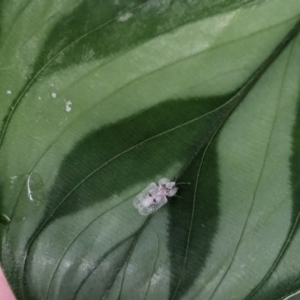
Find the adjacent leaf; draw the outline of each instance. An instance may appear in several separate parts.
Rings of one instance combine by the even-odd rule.
[[[53,1],[45,3],[1,1],[0,73],[1,115],[3,122],[0,135],[1,263],[18,299],[281,299],[300,289],[298,248],[299,244],[299,112],[300,1],[219,1],[136,1]],[[170,198],[167,205],[149,217],[141,216],[132,204],[133,198],[151,182],[156,182],[164,176],[186,184],[179,184],[178,198]]]

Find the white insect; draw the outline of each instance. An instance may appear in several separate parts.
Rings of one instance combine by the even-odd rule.
[[[155,212],[160,208],[168,202],[167,197],[174,197],[178,190],[176,186],[176,182],[171,182],[168,178],[163,178],[158,181],[158,186],[154,183],[152,183],[146,188],[142,191],[134,198],[133,203],[134,207],[137,208],[138,212],[142,215],[147,215],[151,214]]]

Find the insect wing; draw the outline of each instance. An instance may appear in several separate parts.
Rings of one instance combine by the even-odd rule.
[[[162,197],[161,200],[152,205],[148,206],[146,206],[140,205],[138,208],[139,213],[142,215],[149,215],[154,213],[158,210],[164,205],[168,202],[167,197]]]
[[[145,215],[150,215],[153,211],[153,210],[151,206],[146,207],[148,206],[142,206],[138,207],[138,212],[142,215],[147,216]]]
[[[141,205],[141,204],[146,198],[149,194],[150,192],[154,192],[153,193],[157,190],[158,187],[153,181],[152,183],[139,193],[133,200],[133,205],[135,208],[139,208]]]
[[[155,202],[155,204],[151,206],[152,210],[152,213],[156,212],[159,209],[163,206],[168,202],[166,195],[165,197],[162,197],[159,202],[158,200],[156,204]]]

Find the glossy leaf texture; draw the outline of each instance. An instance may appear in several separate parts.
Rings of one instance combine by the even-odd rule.
[[[0,135],[0,208],[1,264],[17,299],[77,300],[84,299],[205,299],[209,300],[228,299],[284,299],[300,290],[299,226],[300,208],[300,4],[298,0],[247,1],[163,0],[109,0],[77,0],[23,1],[0,1],[0,114],[2,121]],[[179,182],[177,197],[173,197],[153,215],[141,216],[131,202],[148,185],[165,177]]]

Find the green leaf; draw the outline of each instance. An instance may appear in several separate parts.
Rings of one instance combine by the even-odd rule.
[[[300,245],[299,165],[300,141],[299,89],[300,75],[300,4],[298,0],[249,1],[166,1],[162,0],[136,1],[55,0],[44,2],[34,1],[1,1],[0,62],[0,115],[3,120],[0,135],[0,207],[1,265],[18,299],[272,299],[283,299],[300,289],[298,249]],[[168,199],[168,203],[151,216],[141,216],[132,204],[132,200],[148,185],[165,177],[181,182],[177,196]]]

